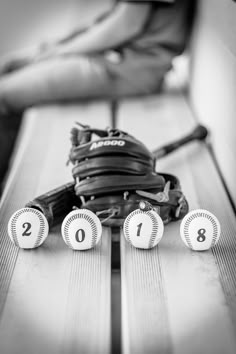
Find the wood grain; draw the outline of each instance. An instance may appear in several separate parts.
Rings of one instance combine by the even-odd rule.
[[[236,350],[235,335],[236,331],[235,320],[236,313],[235,302],[236,285],[235,281],[236,264],[235,257],[236,241],[235,236],[236,228],[235,217],[211,157],[205,145],[196,142],[190,145],[157,162],[157,171],[176,174],[180,179],[183,190],[190,204],[190,209],[205,208],[212,212],[219,218],[222,228],[222,235],[218,245],[208,252],[193,252],[182,243],[179,232],[180,222],[176,222],[166,226],[163,237],[157,249],[152,251],[138,251],[126,246],[122,248],[122,268],[126,270],[122,273],[123,295],[122,300],[124,325],[127,333],[123,337],[123,345],[126,353],[133,353],[132,349],[138,340],[139,348],[135,353],[153,352],[162,354],[164,338],[169,338],[169,344],[166,348],[174,353],[201,353],[214,354],[226,353],[233,354]],[[144,142],[151,149],[158,147],[189,132],[195,124],[192,114],[181,93],[173,92],[172,95],[162,95],[137,101],[123,103],[120,112],[119,120],[121,129],[129,131]],[[152,325],[147,332],[143,330],[143,322],[148,322],[153,316]],[[165,334],[157,341],[160,322]],[[163,297],[163,311],[155,310]],[[139,262],[131,262],[130,257],[137,257],[139,254]],[[127,277],[126,272],[133,274],[133,279]],[[144,275],[151,277],[152,282],[148,282]],[[162,289],[158,295],[157,289]]]
[[[71,180],[71,167],[65,167],[69,150],[69,133],[75,121],[103,128],[107,126],[109,116],[107,106],[102,103],[88,106],[60,106],[40,108],[29,111],[25,117],[15,156],[1,204],[0,220],[1,230],[1,240],[0,257],[1,261],[0,278],[0,315],[0,352],[5,354],[38,353],[56,353],[60,352],[71,353],[77,352],[90,353],[108,353],[110,349],[110,324],[111,242],[110,229],[103,229],[102,241],[93,249],[86,252],[78,252],[68,249],[60,234],[60,225],[52,230],[45,242],[40,248],[28,251],[16,248],[9,240],[6,229],[9,218],[14,211],[24,206],[26,202],[34,197]]]

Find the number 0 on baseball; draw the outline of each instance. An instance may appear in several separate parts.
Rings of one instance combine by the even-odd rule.
[[[98,217],[94,213],[89,210],[85,209],[79,209],[70,212],[63,221],[61,229],[62,236],[66,244],[71,248],[77,250],[86,250],[91,248],[95,246],[99,241],[101,237],[102,232],[102,228],[101,223]]]

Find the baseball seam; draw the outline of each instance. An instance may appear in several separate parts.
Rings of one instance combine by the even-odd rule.
[[[125,221],[124,228],[124,233],[128,242],[132,245],[129,230],[128,226],[129,226],[130,219],[135,215],[139,215],[141,211],[140,210],[136,210],[134,211],[128,215]]]
[[[148,247],[149,248],[153,248],[153,247],[155,240],[155,239],[158,234],[158,232],[159,228],[158,223],[156,219],[152,213],[150,212],[148,212],[149,215],[151,219],[153,227],[152,225],[152,231],[149,242]]]

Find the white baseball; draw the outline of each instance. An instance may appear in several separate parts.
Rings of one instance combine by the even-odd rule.
[[[193,250],[200,251],[208,250],[215,245],[218,241],[221,233],[221,229],[219,221],[215,215],[208,211],[203,209],[197,209],[189,212],[183,219],[180,226],[180,234],[182,239],[186,246],[187,246]]]
[[[72,211],[67,215],[63,221],[61,228],[62,237],[67,245],[71,248],[75,250],[85,250],[93,248],[96,244],[100,241],[102,233],[102,227],[101,223],[99,219],[92,211],[85,209],[78,209],[73,211]]]
[[[125,237],[128,242],[137,248],[145,249],[149,249],[155,247],[160,241],[163,235],[164,229],[164,225],[162,220],[160,216],[153,210],[143,211],[139,209],[136,209],[127,216],[124,222],[123,228]]]
[[[30,208],[23,208],[18,210],[13,214],[9,220],[8,225],[8,234],[12,242],[17,246],[24,249],[30,249],[35,248],[41,245],[45,240],[48,235],[49,229],[48,222],[46,218],[41,212],[36,209]]]

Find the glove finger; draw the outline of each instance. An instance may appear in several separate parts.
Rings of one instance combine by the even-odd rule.
[[[121,174],[144,175],[153,171],[153,165],[149,162],[145,160],[128,157],[124,158],[119,156],[110,156],[106,157],[100,157],[89,159],[82,161],[72,169],[73,178],[78,177],[82,179],[87,177],[91,177],[97,175],[106,174],[108,173]]]
[[[159,175],[153,173],[142,176],[124,175],[107,175],[89,178],[85,179],[78,183],[75,187],[75,192],[77,196],[87,196],[100,195],[106,193],[111,193],[121,191],[133,190],[140,189],[156,189],[162,191],[164,187],[165,181],[163,177]]]

